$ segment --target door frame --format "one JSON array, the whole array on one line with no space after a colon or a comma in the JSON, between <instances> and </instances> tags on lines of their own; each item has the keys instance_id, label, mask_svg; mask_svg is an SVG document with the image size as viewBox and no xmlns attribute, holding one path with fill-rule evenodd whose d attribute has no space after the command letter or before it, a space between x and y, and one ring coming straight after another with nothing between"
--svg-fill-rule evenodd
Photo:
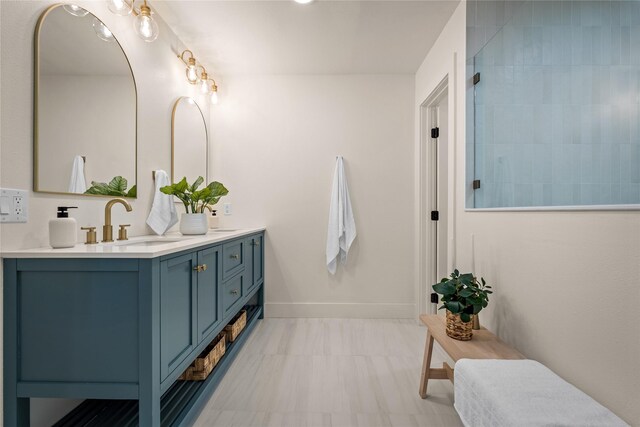
<instances>
[{"instance_id":1,"label":"door frame","mask_svg":"<svg viewBox=\"0 0 640 427\"><path fill-rule=\"evenodd\" d=\"M448 204L446 208L447 222L447 259L446 264L449 270L453 269L455 253L454 225L455 211L455 106L455 79L451 79L448 72L420 105L419 119L420 125L419 145L418 150L419 162L417 181L418 224L417 279L416 300L417 315L424 313L434 314L436 310L427 301L430 294L428 286L436 274L436 265L432 256L433 245L429 244L435 238L436 228L430 219L430 201L437 196L432 193L435 186L433 180L438 176L430 173L429 166L437 163L437 158L433 158L434 151L430 148L431 140L430 130L434 121L434 110L445 92L447 93L448 108L447 123L448 138L447 143L448 157L448 178L446 183L440 183L440 189L448 192Z\"/></svg>"}]
</instances>

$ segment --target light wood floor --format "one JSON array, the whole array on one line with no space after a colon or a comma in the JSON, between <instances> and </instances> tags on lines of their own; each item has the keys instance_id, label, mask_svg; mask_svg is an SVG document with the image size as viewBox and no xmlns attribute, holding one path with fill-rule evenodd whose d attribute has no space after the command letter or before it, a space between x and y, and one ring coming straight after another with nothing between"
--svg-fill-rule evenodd
<instances>
[{"instance_id":1,"label":"light wood floor","mask_svg":"<svg viewBox=\"0 0 640 427\"><path fill-rule=\"evenodd\" d=\"M432 381L429 385L430 398L423 400L417 395L426 330L411 320L317 319L264 319L256 328L196 422L196 426L231 427L385 427L462 426L453 406L453 386L447 381ZM443 357L441 351L434 351L433 366L442 365Z\"/></svg>"}]
</instances>

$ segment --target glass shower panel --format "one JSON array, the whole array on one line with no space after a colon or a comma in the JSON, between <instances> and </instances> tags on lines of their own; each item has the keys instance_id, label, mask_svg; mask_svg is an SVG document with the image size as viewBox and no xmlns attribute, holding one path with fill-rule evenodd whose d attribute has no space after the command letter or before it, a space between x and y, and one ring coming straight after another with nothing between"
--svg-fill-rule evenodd
<instances>
[{"instance_id":1,"label":"glass shower panel","mask_svg":"<svg viewBox=\"0 0 640 427\"><path fill-rule=\"evenodd\" d=\"M484 46L473 58L474 73L479 73L481 79L474 87L474 180L480 181L480 187L473 190L473 206L479 208L640 204L640 2L633 1L524 1L511 18Z\"/></svg>"}]
</instances>

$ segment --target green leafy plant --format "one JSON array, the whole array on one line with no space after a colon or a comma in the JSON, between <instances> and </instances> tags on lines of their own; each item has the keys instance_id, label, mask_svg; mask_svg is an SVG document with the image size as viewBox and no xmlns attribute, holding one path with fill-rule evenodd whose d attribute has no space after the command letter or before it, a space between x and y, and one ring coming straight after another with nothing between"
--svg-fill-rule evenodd
<instances>
[{"instance_id":1,"label":"green leafy plant","mask_svg":"<svg viewBox=\"0 0 640 427\"><path fill-rule=\"evenodd\" d=\"M438 283L432 286L433 290L442 296L441 300L443 304L439 309L446 309L455 314L459 314L462 321L467 322L471 321L472 315L477 314L488 305L488 297L492 292L483 277L479 280L471 273L462 274L456 269L448 278L444 278Z\"/></svg>"},{"instance_id":2,"label":"green leafy plant","mask_svg":"<svg viewBox=\"0 0 640 427\"><path fill-rule=\"evenodd\" d=\"M107 183L92 181L92 186L86 190L84 194L105 195L112 196L133 197L133 198L137 197L137 186L135 185L127 191L128 181L121 176L115 176L107 185Z\"/></svg>"},{"instance_id":3,"label":"green leafy plant","mask_svg":"<svg viewBox=\"0 0 640 427\"><path fill-rule=\"evenodd\" d=\"M202 213L207 208L214 205L219 201L221 197L227 195L229 191L220 182L214 181L199 191L198 188L204 182L204 178L200 176L192 185L189 185L185 177L177 183L159 188L162 193L176 196L182 202L185 207L186 213Z\"/></svg>"}]
</instances>

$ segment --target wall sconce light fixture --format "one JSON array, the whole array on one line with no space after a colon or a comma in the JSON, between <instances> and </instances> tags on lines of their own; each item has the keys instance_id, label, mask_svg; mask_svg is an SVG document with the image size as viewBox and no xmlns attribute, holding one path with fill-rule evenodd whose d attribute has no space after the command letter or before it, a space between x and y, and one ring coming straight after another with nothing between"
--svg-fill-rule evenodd
<instances>
[{"instance_id":1,"label":"wall sconce light fixture","mask_svg":"<svg viewBox=\"0 0 640 427\"><path fill-rule=\"evenodd\" d=\"M131 13L135 15L133 26L136 32L144 41L149 42L156 40L159 34L159 29L157 24L153 18L151 8L147 5L147 0L143 0L143 3L137 11L134 6L135 0L107 0L108 7L111 12L120 16L125 16Z\"/></svg>"},{"instance_id":2,"label":"wall sconce light fixture","mask_svg":"<svg viewBox=\"0 0 640 427\"><path fill-rule=\"evenodd\" d=\"M201 93L205 95L209 94L211 103L216 105L218 101L217 91L218 87L215 81L211 78L210 78L204 66L198 64L193 54L193 52L187 49L182 52L178 57L186 66L186 73L187 81L191 84L199 84Z\"/></svg>"},{"instance_id":3,"label":"wall sconce light fixture","mask_svg":"<svg viewBox=\"0 0 640 427\"><path fill-rule=\"evenodd\" d=\"M190 84L197 84L198 78L196 60L193 54L190 50L185 50L178 56L186 66L186 75L187 79ZM189 57L185 59L185 54L188 53Z\"/></svg>"},{"instance_id":4,"label":"wall sconce light fixture","mask_svg":"<svg viewBox=\"0 0 640 427\"><path fill-rule=\"evenodd\" d=\"M200 80L200 87L201 93L206 94L210 91L210 88L208 82L208 75L205 68L204 67L200 65L198 69L201 69Z\"/></svg>"},{"instance_id":5,"label":"wall sconce light fixture","mask_svg":"<svg viewBox=\"0 0 640 427\"><path fill-rule=\"evenodd\" d=\"M216 104L218 103L218 93L217 95L218 88L216 84L215 80L212 79L208 80L212 82L211 88L211 92L210 99L211 103L215 105Z\"/></svg>"}]
</instances>

